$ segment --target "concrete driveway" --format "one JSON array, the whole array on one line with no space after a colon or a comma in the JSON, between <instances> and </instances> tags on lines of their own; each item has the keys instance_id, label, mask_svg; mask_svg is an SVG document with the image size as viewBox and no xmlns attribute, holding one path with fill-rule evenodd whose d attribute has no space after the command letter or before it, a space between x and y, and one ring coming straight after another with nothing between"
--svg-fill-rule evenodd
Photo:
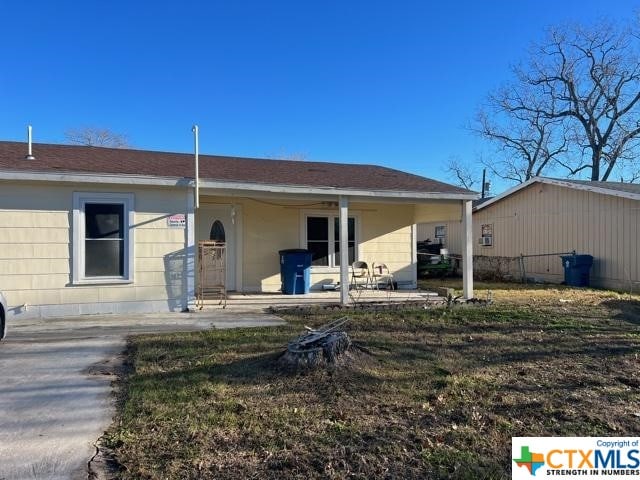
<instances>
[{"instance_id":1,"label":"concrete driveway","mask_svg":"<svg viewBox=\"0 0 640 480\"><path fill-rule=\"evenodd\" d=\"M285 323L276 316L253 312L212 311L187 314L168 314L113 316L91 316L63 319L43 319L9 324L8 337L0 343L0 480L19 479L87 479L87 464L96 452L94 443L103 433L112 421L114 410L111 382L115 379L111 372L125 346L127 336L134 334L202 330L206 329L277 325Z\"/></svg>"}]
</instances>

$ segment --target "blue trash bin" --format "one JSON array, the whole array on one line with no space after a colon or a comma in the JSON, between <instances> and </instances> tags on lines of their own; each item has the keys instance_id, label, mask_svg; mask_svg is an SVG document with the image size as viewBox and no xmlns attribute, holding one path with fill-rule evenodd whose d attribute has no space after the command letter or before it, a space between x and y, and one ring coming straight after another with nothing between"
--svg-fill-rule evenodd
<instances>
[{"instance_id":1,"label":"blue trash bin","mask_svg":"<svg viewBox=\"0 0 640 480\"><path fill-rule=\"evenodd\" d=\"M279 251L280 258L281 278L281 289L283 294L304 294L309 293L310 287L310 270L312 258L312 252L302 249L288 249Z\"/></svg>"},{"instance_id":2,"label":"blue trash bin","mask_svg":"<svg viewBox=\"0 0 640 480\"><path fill-rule=\"evenodd\" d=\"M570 255L568 256L561 256L564 270L565 284L569 286L584 287L590 286L590 269L593 263L593 256L589 255Z\"/></svg>"}]
</instances>

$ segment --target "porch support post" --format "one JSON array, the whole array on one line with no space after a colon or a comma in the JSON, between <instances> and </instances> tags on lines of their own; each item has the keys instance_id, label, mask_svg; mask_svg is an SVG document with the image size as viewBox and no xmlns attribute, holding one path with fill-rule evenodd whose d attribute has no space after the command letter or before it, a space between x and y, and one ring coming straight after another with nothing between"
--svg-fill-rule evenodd
<instances>
[{"instance_id":1,"label":"porch support post","mask_svg":"<svg viewBox=\"0 0 640 480\"><path fill-rule=\"evenodd\" d=\"M187 189L187 201L185 219L185 241L183 271L183 287L182 310L186 311L194 307L196 294L195 289L196 262L195 259L196 254L195 239L195 203L192 188Z\"/></svg>"},{"instance_id":2,"label":"porch support post","mask_svg":"<svg viewBox=\"0 0 640 480\"><path fill-rule=\"evenodd\" d=\"M465 299L470 299L474 297L473 280L473 238L472 215L472 201L463 201L463 214L462 223L464 239L463 244L462 264L463 272L463 295Z\"/></svg>"},{"instance_id":3,"label":"porch support post","mask_svg":"<svg viewBox=\"0 0 640 480\"><path fill-rule=\"evenodd\" d=\"M348 253L348 197L344 196L339 196L339 222L340 226L339 231L340 259L340 299L342 305L347 305L349 302L349 266L348 262L349 258Z\"/></svg>"}]
</instances>

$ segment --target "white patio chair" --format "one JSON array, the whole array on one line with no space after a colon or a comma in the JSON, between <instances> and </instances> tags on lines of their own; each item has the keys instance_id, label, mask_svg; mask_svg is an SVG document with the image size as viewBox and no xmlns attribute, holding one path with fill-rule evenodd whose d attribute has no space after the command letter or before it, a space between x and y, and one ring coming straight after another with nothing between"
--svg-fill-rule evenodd
<instances>
[{"instance_id":1,"label":"white patio chair","mask_svg":"<svg viewBox=\"0 0 640 480\"><path fill-rule=\"evenodd\" d=\"M369 267L367 263L363 261L354 261L351 266L351 275L349 288L358 290L361 289L366 289L372 286L370 272Z\"/></svg>"},{"instance_id":2,"label":"white patio chair","mask_svg":"<svg viewBox=\"0 0 640 480\"><path fill-rule=\"evenodd\" d=\"M380 284L384 285L386 289L391 290L395 290L394 277L387 265L383 263L375 263L375 261L372 265L371 280L374 288L379 290Z\"/></svg>"}]
</instances>

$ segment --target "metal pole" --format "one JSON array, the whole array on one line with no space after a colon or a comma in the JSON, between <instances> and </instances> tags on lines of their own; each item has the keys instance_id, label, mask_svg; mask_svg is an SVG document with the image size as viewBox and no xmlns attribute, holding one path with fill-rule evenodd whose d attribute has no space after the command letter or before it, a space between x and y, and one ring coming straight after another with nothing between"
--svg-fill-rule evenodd
<instances>
[{"instance_id":1,"label":"metal pole","mask_svg":"<svg viewBox=\"0 0 640 480\"><path fill-rule=\"evenodd\" d=\"M199 128L197 124L192 127L192 131L194 134L194 140L195 162L195 177L194 181L195 189L195 197L194 201L195 209L199 209Z\"/></svg>"},{"instance_id":2,"label":"metal pole","mask_svg":"<svg viewBox=\"0 0 640 480\"><path fill-rule=\"evenodd\" d=\"M348 197L340 195L339 198L339 233L340 255L340 296L342 305L347 305L349 302L349 280L348 247Z\"/></svg>"},{"instance_id":3,"label":"metal pole","mask_svg":"<svg viewBox=\"0 0 640 480\"><path fill-rule=\"evenodd\" d=\"M561 252L542 254L537 254L525 255L521 253L519 257L520 268L522 276L522 282L526 284L527 282L525 263L525 258L542 257L556 256L567 255L576 255L576 251L574 250L570 252Z\"/></svg>"},{"instance_id":4,"label":"metal pole","mask_svg":"<svg viewBox=\"0 0 640 480\"><path fill-rule=\"evenodd\" d=\"M482 181L481 198L483 199L485 198L486 172L486 167L484 170L483 168Z\"/></svg>"},{"instance_id":5,"label":"metal pole","mask_svg":"<svg viewBox=\"0 0 640 480\"><path fill-rule=\"evenodd\" d=\"M184 311L190 310L196 300L196 256L195 225L194 199L190 192L186 189L186 200L187 206L185 222L185 235L184 239L185 245L185 254L183 270L183 303L182 307Z\"/></svg>"},{"instance_id":6,"label":"metal pole","mask_svg":"<svg viewBox=\"0 0 640 480\"><path fill-rule=\"evenodd\" d=\"M538 257L550 256L569 255L575 255L576 251L574 250L570 252L558 252L554 253L538 254L525 255L523 254L519 255L523 258Z\"/></svg>"},{"instance_id":7,"label":"metal pole","mask_svg":"<svg viewBox=\"0 0 640 480\"><path fill-rule=\"evenodd\" d=\"M463 295L465 299L470 299L474 297L473 280L473 240L472 217L472 201L463 201L462 204L463 213L462 218L463 242L463 257L462 261L463 273Z\"/></svg>"}]
</instances>

